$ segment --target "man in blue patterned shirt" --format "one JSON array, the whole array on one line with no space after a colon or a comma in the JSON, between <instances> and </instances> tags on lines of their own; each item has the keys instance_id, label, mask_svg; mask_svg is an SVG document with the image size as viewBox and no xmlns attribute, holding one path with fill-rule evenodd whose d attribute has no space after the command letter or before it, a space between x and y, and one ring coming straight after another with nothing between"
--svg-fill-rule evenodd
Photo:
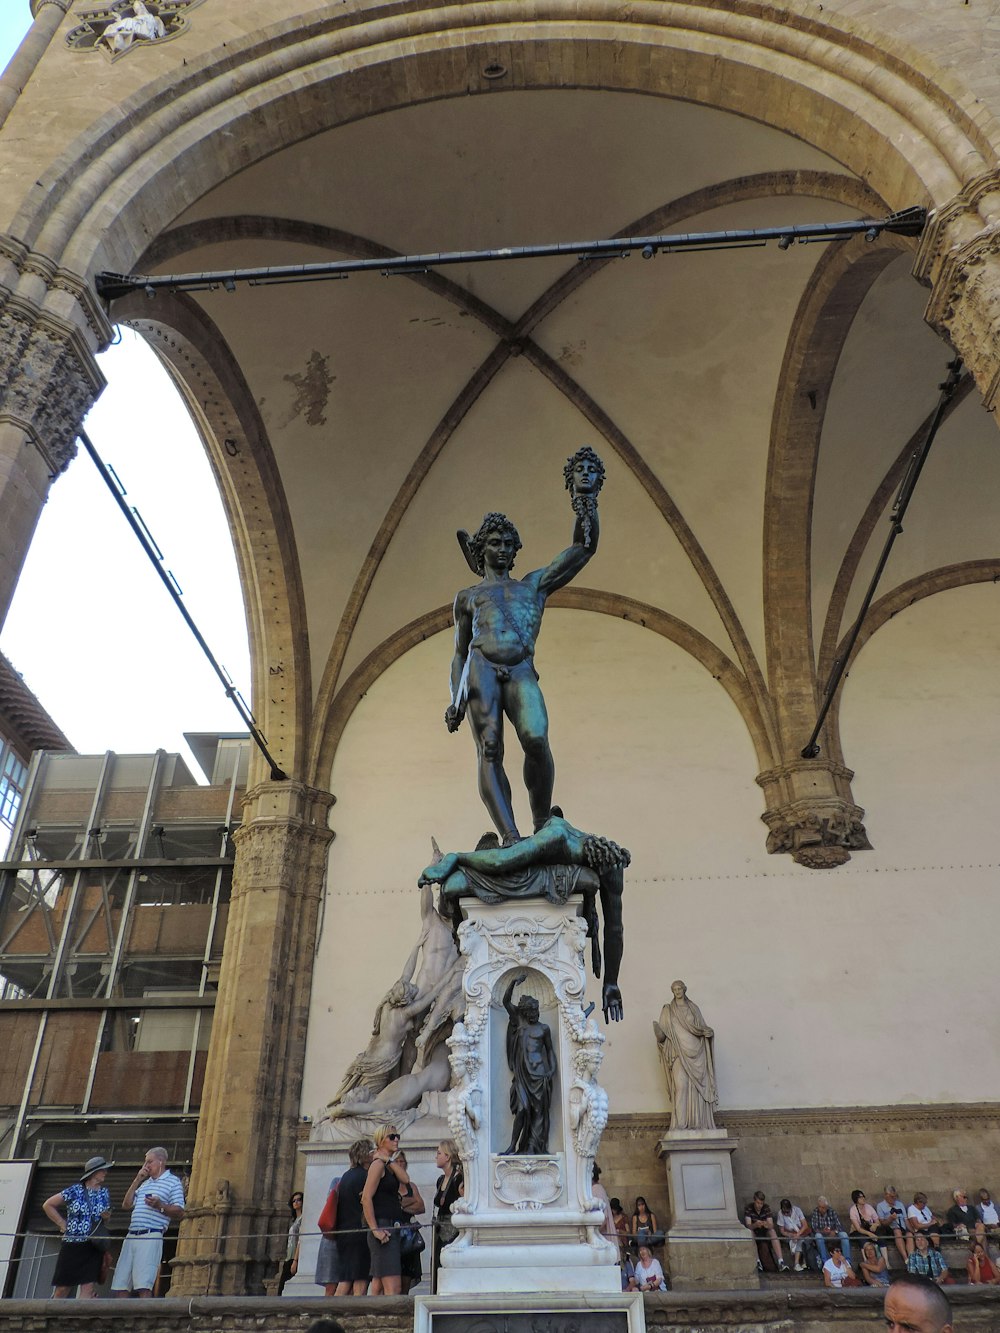
<instances>
[{"instance_id":1,"label":"man in blue patterned shirt","mask_svg":"<svg viewBox=\"0 0 1000 1333\"><path fill-rule=\"evenodd\" d=\"M181 1182L167 1168L167 1150L162 1147L154 1147L147 1152L142 1166L124 1196L123 1207L132 1211L132 1218L115 1271L112 1289L116 1297L127 1297L132 1290L140 1298L151 1298L162 1257L163 1236L171 1220L179 1221L184 1215L185 1200Z\"/></svg>"}]
</instances>

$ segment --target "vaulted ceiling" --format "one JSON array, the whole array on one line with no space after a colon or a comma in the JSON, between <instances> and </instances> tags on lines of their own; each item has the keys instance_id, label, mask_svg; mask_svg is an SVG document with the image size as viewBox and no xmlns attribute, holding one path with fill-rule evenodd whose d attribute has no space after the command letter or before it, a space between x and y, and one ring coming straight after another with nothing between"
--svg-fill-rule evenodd
<instances>
[{"instance_id":1,"label":"vaulted ceiling","mask_svg":"<svg viewBox=\"0 0 1000 1333\"><path fill-rule=\"evenodd\" d=\"M588 568L573 603L649 621L691 650L739 698L763 767L779 753L773 695L790 634L798 637L797 657L826 671L872 572L907 455L935 404L949 351L921 320L926 294L913 278L910 243L885 238L590 262L561 258L450 268L396 277L209 291L182 298L228 376L246 384L281 481L297 554L319 728L408 642L400 629L417 624L416 635L442 628L465 571L452 534L494 508L508 511L522 530L522 569L545 561L570 532L560 468L581 443L592 443L607 460L601 557ZM863 182L807 143L746 118L662 97L576 90L508 92L428 103L359 120L300 141L231 177L168 226L143 261L149 270L181 271L708 229L741 228L884 214L888 209ZM994 428L974 392L959 394L936 446L880 591L906 586L918 597L933 586L986 576L997 553L988 495L1000 468Z\"/></svg>"}]
</instances>

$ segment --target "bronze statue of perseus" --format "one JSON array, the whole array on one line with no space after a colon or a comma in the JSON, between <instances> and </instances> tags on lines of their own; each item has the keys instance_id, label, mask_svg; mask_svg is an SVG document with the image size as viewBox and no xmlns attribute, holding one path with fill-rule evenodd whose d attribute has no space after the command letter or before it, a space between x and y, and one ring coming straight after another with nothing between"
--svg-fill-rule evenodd
<instances>
[{"instance_id":1,"label":"bronze statue of perseus","mask_svg":"<svg viewBox=\"0 0 1000 1333\"><path fill-rule=\"evenodd\" d=\"M547 596L572 581L596 552L599 536L597 498L605 477L604 463L588 445L568 459L563 472L575 515L572 543L546 566L515 580L510 574L521 542L515 525L503 513L487 513L474 537L461 530L457 536L469 565L482 581L459 592L454 603L455 649L451 670L451 702L444 715L449 731L455 731L467 715L477 747L479 792L505 846L520 840L513 812L510 784L504 768L504 716L512 723L524 753L524 774L535 832L542 827L551 814L555 769L548 738L548 718L533 659Z\"/></svg>"}]
</instances>

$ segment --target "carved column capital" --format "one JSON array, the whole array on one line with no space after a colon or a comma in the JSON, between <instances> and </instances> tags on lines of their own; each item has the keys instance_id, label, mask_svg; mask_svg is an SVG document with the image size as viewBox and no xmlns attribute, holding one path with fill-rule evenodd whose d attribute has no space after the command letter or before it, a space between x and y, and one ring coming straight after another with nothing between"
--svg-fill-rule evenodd
<instances>
[{"instance_id":1,"label":"carved column capital","mask_svg":"<svg viewBox=\"0 0 1000 1333\"><path fill-rule=\"evenodd\" d=\"M819 756L813 759L791 759L759 774L756 780L765 793L767 808L760 818L768 826L767 853L789 853L798 864L819 869L835 867L849 860L851 850L871 850L863 822L864 810L853 802L850 787L854 774L852 770L829 758Z\"/></svg>"},{"instance_id":2,"label":"carved column capital","mask_svg":"<svg viewBox=\"0 0 1000 1333\"><path fill-rule=\"evenodd\" d=\"M949 340L962 357L981 390L987 410L994 410L1000 400L1000 171L994 171L970 181L952 201L934 213L922 238L914 270L916 276L930 285L932 292L925 314L928 323Z\"/></svg>"},{"instance_id":3,"label":"carved column capital","mask_svg":"<svg viewBox=\"0 0 1000 1333\"><path fill-rule=\"evenodd\" d=\"M63 14L68 13L74 0L31 0L30 7L31 13L33 18L37 18L40 10L47 5L52 5L61 10Z\"/></svg>"},{"instance_id":4,"label":"carved column capital","mask_svg":"<svg viewBox=\"0 0 1000 1333\"><path fill-rule=\"evenodd\" d=\"M839 798L808 798L765 811L761 818L768 828L767 853L790 853L795 862L808 868L820 869L835 868L849 860L851 851L872 849L863 824L864 809Z\"/></svg>"},{"instance_id":5,"label":"carved column capital","mask_svg":"<svg viewBox=\"0 0 1000 1333\"><path fill-rule=\"evenodd\" d=\"M234 869L233 896L260 888L284 887L319 897L323 878L301 873L306 863L322 859L324 851L335 835L328 825L328 813L335 801L333 794L293 781L272 782L267 781L249 790L243 799L244 820L232 837L237 850Z\"/></svg>"},{"instance_id":6,"label":"carved column capital","mask_svg":"<svg viewBox=\"0 0 1000 1333\"><path fill-rule=\"evenodd\" d=\"M0 287L0 422L13 424L25 433L42 455L53 477L64 471L76 452L76 436L85 415L106 384L85 338L71 323ZM3 246L1 256L30 277L42 278L49 290L69 294L75 304L78 296L68 275L61 275L55 267L31 263L22 257L19 265L9 246Z\"/></svg>"}]
</instances>

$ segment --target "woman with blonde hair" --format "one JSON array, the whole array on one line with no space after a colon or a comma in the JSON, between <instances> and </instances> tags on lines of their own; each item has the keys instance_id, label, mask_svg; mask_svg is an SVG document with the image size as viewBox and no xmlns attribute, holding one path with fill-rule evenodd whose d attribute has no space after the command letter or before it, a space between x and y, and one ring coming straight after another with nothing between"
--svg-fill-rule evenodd
<instances>
[{"instance_id":1,"label":"woman with blonde hair","mask_svg":"<svg viewBox=\"0 0 1000 1333\"><path fill-rule=\"evenodd\" d=\"M439 1142L435 1159L436 1164L443 1174L438 1178L434 1200L433 1254L432 1259L433 1280L432 1288L436 1293L438 1271L440 1267L442 1250L456 1238L457 1231L451 1219L452 1208L464 1192L464 1178L458 1147L455 1141L449 1138Z\"/></svg>"},{"instance_id":2,"label":"woman with blonde hair","mask_svg":"<svg viewBox=\"0 0 1000 1333\"><path fill-rule=\"evenodd\" d=\"M374 1133L375 1151L362 1194L362 1206L365 1222L369 1230L368 1239L372 1279L370 1295L400 1295L402 1290L402 1266L400 1224L405 1219L400 1202L400 1188L411 1183L406 1169L397 1160L399 1149L400 1135L393 1124L384 1124Z\"/></svg>"}]
</instances>

